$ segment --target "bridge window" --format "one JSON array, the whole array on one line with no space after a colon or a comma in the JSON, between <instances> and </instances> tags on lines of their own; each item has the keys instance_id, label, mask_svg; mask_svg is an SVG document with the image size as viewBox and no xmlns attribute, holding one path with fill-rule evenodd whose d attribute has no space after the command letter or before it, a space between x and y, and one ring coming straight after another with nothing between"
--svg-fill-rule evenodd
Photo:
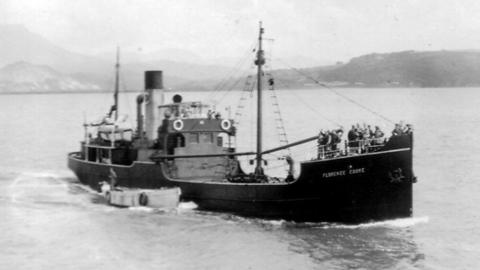
<instances>
[{"instance_id":1,"label":"bridge window","mask_svg":"<svg viewBox=\"0 0 480 270\"><path fill-rule=\"evenodd\" d=\"M190 133L189 136L189 142L192 143L199 143L199 134L197 133Z\"/></svg>"},{"instance_id":2,"label":"bridge window","mask_svg":"<svg viewBox=\"0 0 480 270\"><path fill-rule=\"evenodd\" d=\"M185 147L185 137L181 134L177 134L176 139L176 143L177 147Z\"/></svg>"},{"instance_id":3,"label":"bridge window","mask_svg":"<svg viewBox=\"0 0 480 270\"><path fill-rule=\"evenodd\" d=\"M214 134L212 133L200 133L200 141L203 143L214 143Z\"/></svg>"},{"instance_id":4,"label":"bridge window","mask_svg":"<svg viewBox=\"0 0 480 270\"><path fill-rule=\"evenodd\" d=\"M168 154L173 154L174 152L174 148L179 147L185 147L185 137L181 134L170 134L167 136L166 145L166 149Z\"/></svg>"}]
</instances>

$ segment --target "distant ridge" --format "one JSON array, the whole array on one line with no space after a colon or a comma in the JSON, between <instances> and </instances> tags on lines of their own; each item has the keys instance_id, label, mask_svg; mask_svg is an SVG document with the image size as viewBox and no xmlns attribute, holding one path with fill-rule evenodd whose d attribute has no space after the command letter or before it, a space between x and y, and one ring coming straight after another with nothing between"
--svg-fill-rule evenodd
<instances>
[{"instance_id":1,"label":"distant ridge","mask_svg":"<svg viewBox=\"0 0 480 270\"><path fill-rule=\"evenodd\" d=\"M480 86L480 50L459 50L457 51L406 51L390 53L375 53L352 58L348 63L339 63L335 65L296 69L273 70L272 73L279 83L277 87L301 88L306 87L318 87L312 78L334 87L461 87ZM41 36L30 31L21 25L0 25L0 91L14 92L19 91L74 91L71 89L78 86L78 91L111 90L113 85L114 59L108 60L71 52L55 45ZM143 90L143 71L148 70L164 70L165 87L177 90L210 90L219 86L221 82L228 81L220 86L226 89L233 87L242 88L240 74L246 72L219 65L208 65L198 57L185 51L175 49L144 55L137 60L133 53L121 63L121 80L125 90ZM153 57L166 57L171 54L167 59L156 59ZM232 86L235 81L238 85ZM317 59L316 55L311 59Z\"/></svg>"},{"instance_id":2,"label":"distant ridge","mask_svg":"<svg viewBox=\"0 0 480 270\"><path fill-rule=\"evenodd\" d=\"M30 31L22 25L0 25L0 66L4 66L15 62L24 61L32 64L41 65L46 65L56 70L66 73L71 73L82 72L87 70L94 71L106 69L111 66L107 61L100 60L92 57L70 52L60 47L55 45L41 36Z\"/></svg>"},{"instance_id":3,"label":"distant ridge","mask_svg":"<svg viewBox=\"0 0 480 270\"><path fill-rule=\"evenodd\" d=\"M0 25L0 67L19 62L29 63L33 65L47 66L58 72L72 77L79 81L86 82L99 86L102 90L111 89L113 85L114 63L115 59L112 55L111 61L91 56L74 53L57 46L41 36L30 31L22 25ZM206 65L184 62L191 57L192 63L196 59L182 50L173 50L162 51L163 55L170 53L173 60L163 59L140 59L136 62L134 58L126 59L121 59L121 78L128 90L143 90L143 71L152 69L165 71L165 87L188 88L201 90L203 85L190 82L209 81L219 81L227 74L231 72L231 68L218 65ZM156 54L150 54L153 58Z\"/></svg>"},{"instance_id":4,"label":"distant ridge","mask_svg":"<svg viewBox=\"0 0 480 270\"><path fill-rule=\"evenodd\" d=\"M371 54L358 57L351 59L348 63L327 69L316 69L312 70L318 80L331 83L336 82L343 82L345 86L386 87L457 87L480 86L480 51L468 50L464 51L427 51L423 52L409 51L381 54Z\"/></svg>"},{"instance_id":5,"label":"distant ridge","mask_svg":"<svg viewBox=\"0 0 480 270\"><path fill-rule=\"evenodd\" d=\"M98 91L102 88L100 86L87 81L78 80L68 75L63 74L45 65L35 65L21 61L6 66L0 69L0 93L28 93L51 92L56 92L60 91L64 92L87 91Z\"/></svg>"}]
</instances>

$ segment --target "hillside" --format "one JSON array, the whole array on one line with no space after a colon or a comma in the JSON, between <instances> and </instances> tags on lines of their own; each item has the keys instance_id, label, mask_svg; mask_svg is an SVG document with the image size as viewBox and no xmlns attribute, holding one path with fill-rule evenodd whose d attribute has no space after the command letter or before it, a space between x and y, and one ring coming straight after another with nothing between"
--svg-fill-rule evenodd
<instances>
[{"instance_id":1,"label":"hillside","mask_svg":"<svg viewBox=\"0 0 480 270\"><path fill-rule=\"evenodd\" d=\"M102 87L89 81L81 80L72 77L59 72L47 66L41 65L35 65L25 62L16 62L0 69L0 93L11 92L27 93L50 92L55 92L60 91L64 92L75 91L99 91Z\"/></svg>"},{"instance_id":2,"label":"hillside","mask_svg":"<svg viewBox=\"0 0 480 270\"><path fill-rule=\"evenodd\" d=\"M0 67L18 62L22 62L49 67L54 70L77 80L97 85L102 89L111 89L113 85L114 73L114 55L110 55L111 61L105 58L89 56L71 52L59 47L37 34L30 31L22 25L0 25ZM121 59L121 67L122 78L128 90L138 90L143 88L143 71L148 70L164 70L165 86L174 88L185 87L197 89L202 87L193 82L202 81L220 80L230 72L231 68L218 65L204 65L195 63L195 58L191 56L191 62L187 62L189 55L185 52L171 49L160 53L143 55L137 59L126 53L126 59ZM20 75L21 70L17 70L17 74ZM30 74L24 74L27 78ZM166 57L161 59L155 57Z\"/></svg>"},{"instance_id":3,"label":"hillside","mask_svg":"<svg viewBox=\"0 0 480 270\"><path fill-rule=\"evenodd\" d=\"M335 87L455 87L480 86L480 51L437 51L425 52L405 51L382 54L368 54L351 59L348 63L329 66L320 66L311 68L274 70L273 74L279 88L315 87L314 79ZM114 74L114 55L106 54L99 58L71 52L59 47L37 34L20 25L0 25L0 91L49 91L68 90L76 87L80 90L112 90ZM143 74L145 70L164 70L164 87L182 90L210 90L229 77L231 82L240 81L238 77L243 71L220 65L209 65L207 60L186 51L171 49L150 53L126 53L121 62L121 73L122 85L127 90L141 90L143 86ZM231 84L225 83L220 87L229 88ZM322 58L319 56L313 56L312 60ZM239 83L236 87L241 88L243 84Z\"/></svg>"},{"instance_id":4,"label":"hillside","mask_svg":"<svg viewBox=\"0 0 480 270\"><path fill-rule=\"evenodd\" d=\"M41 36L30 31L22 25L0 25L0 66L4 66L16 62L22 61L34 64L42 65L46 65L56 70L66 73L82 72L87 70L96 71L105 69L110 66L108 62L91 57L75 53L70 52L53 44Z\"/></svg>"},{"instance_id":5,"label":"hillside","mask_svg":"<svg viewBox=\"0 0 480 270\"><path fill-rule=\"evenodd\" d=\"M386 54L371 54L358 57L352 59L346 64L337 66L330 69L321 69L313 70L314 74L318 80L330 83L335 82L343 82L350 86L383 87L457 87L476 86L480 85L480 52L476 51L440 51L424 52L406 51Z\"/></svg>"}]
</instances>

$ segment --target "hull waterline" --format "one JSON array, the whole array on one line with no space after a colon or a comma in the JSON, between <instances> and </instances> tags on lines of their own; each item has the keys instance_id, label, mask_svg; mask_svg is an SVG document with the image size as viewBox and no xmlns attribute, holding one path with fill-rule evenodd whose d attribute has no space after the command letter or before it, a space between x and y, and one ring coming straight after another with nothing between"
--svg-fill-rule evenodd
<instances>
[{"instance_id":1,"label":"hull waterline","mask_svg":"<svg viewBox=\"0 0 480 270\"><path fill-rule=\"evenodd\" d=\"M412 148L404 148L397 149L393 147L406 144L399 141L396 146L394 141L391 145L393 149L374 153L323 160L308 161L301 163L301 174L298 179L290 183L232 183L224 181L218 182L196 179L185 180L169 178L167 171L167 165L163 163L143 162L136 162L129 166L102 164L77 159L75 153L69 154L69 166L75 173L81 182L95 188L99 182L108 180L114 170L119 186L139 188L157 188L177 186L181 188L181 200L195 202L200 210L227 212L244 216L274 219L281 219L298 221L355 223L367 221L410 217L412 213L412 185L415 180L411 167Z\"/></svg>"}]
</instances>

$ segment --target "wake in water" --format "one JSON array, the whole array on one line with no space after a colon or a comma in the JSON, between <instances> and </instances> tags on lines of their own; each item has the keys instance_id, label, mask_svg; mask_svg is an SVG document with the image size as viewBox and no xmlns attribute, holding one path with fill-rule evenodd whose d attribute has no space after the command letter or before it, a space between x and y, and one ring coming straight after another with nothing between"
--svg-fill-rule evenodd
<instances>
[{"instance_id":1,"label":"wake in water","mask_svg":"<svg viewBox=\"0 0 480 270\"><path fill-rule=\"evenodd\" d=\"M177 208L180 210L193 210L197 208L198 206L193 202L180 202Z\"/></svg>"},{"instance_id":2,"label":"wake in water","mask_svg":"<svg viewBox=\"0 0 480 270\"><path fill-rule=\"evenodd\" d=\"M75 179L70 176L63 175L47 172L25 172L18 175L9 183L1 196L7 201L12 203L33 204L41 204L84 205L91 204L90 197L82 196L71 196L76 195L89 194L79 187L81 186L73 183Z\"/></svg>"},{"instance_id":3,"label":"wake in water","mask_svg":"<svg viewBox=\"0 0 480 270\"><path fill-rule=\"evenodd\" d=\"M425 216L423 217L414 217L397 219L374 222L364 223L354 225L350 225L333 223L327 223L315 224L311 223L307 224L312 226L311 227L315 228L332 229L330 228L341 229L359 229L363 228L382 227L392 227L401 228L410 227L415 225L429 222L429 216Z\"/></svg>"},{"instance_id":4,"label":"wake in water","mask_svg":"<svg viewBox=\"0 0 480 270\"><path fill-rule=\"evenodd\" d=\"M144 206L137 206L127 207L128 210L132 211L150 213L163 213L184 214L190 213L197 208L196 204L192 202L180 202L177 207L171 208L165 207L159 208ZM116 206L111 206L114 207Z\"/></svg>"},{"instance_id":5,"label":"wake in water","mask_svg":"<svg viewBox=\"0 0 480 270\"><path fill-rule=\"evenodd\" d=\"M47 172L25 172L15 177L11 183L7 186L6 193L2 194L2 199L15 203L26 203L59 204L69 205L78 204L86 205L99 204L105 204L106 202L101 194L83 185L74 182L74 178ZM350 225L331 223L299 223L282 220L269 220L253 218L246 218L229 214L209 212L201 212L195 211L197 205L192 202L180 202L177 207L165 209L166 208L136 207L128 207L127 210L149 213L171 213L190 216L191 214L205 216L216 217L230 222L239 223L256 223L262 226L281 227L299 227L329 229L356 229L382 227L403 228L429 222L429 216L406 218ZM72 196L72 195L88 194L91 196Z\"/></svg>"},{"instance_id":6,"label":"wake in water","mask_svg":"<svg viewBox=\"0 0 480 270\"><path fill-rule=\"evenodd\" d=\"M335 223L320 222L322 223L303 222L299 223L282 220L275 220L255 219L251 219L258 222L262 225L266 226L279 227L291 227L331 229L355 229L370 228L385 227L400 228L411 227L419 224L428 223L430 218L427 215L422 217L417 217L405 218L373 222L351 225Z\"/></svg>"},{"instance_id":7,"label":"wake in water","mask_svg":"<svg viewBox=\"0 0 480 270\"><path fill-rule=\"evenodd\" d=\"M153 212L162 211L162 209L153 208L149 207L141 206L137 206L133 207L128 207L128 210L141 212L145 212L149 213Z\"/></svg>"},{"instance_id":8,"label":"wake in water","mask_svg":"<svg viewBox=\"0 0 480 270\"><path fill-rule=\"evenodd\" d=\"M318 223L304 222L300 223L291 221L281 220L273 220L254 218L244 217L232 214L206 211L195 211L197 205L192 202L182 202L174 209L167 209L143 207L128 207L129 210L145 212L151 212L174 213L182 215L188 215L193 214L197 216L213 218L235 223L240 224L258 224L264 227L280 228L285 227L308 228L333 229L354 229L377 228L381 227L402 228L411 227L420 224L429 223L429 216L405 218L373 222L351 225L335 223L328 223L324 222Z\"/></svg>"}]
</instances>

